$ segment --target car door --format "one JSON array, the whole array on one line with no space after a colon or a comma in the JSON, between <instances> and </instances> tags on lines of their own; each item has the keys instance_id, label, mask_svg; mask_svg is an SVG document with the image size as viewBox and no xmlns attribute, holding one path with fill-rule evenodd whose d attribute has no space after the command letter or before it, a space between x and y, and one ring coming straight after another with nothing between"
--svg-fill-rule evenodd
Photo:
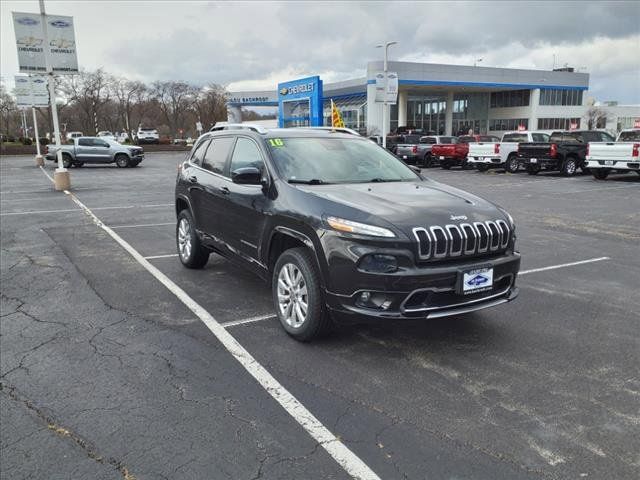
<instances>
[{"instance_id":1,"label":"car door","mask_svg":"<svg viewBox=\"0 0 640 480\"><path fill-rule=\"evenodd\" d=\"M110 144L104 140L97 138L93 138L93 157L95 163L111 163Z\"/></svg>"},{"instance_id":2,"label":"car door","mask_svg":"<svg viewBox=\"0 0 640 480\"><path fill-rule=\"evenodd\" d=\"M182 173L183 177L186 182L186 187L192 208L192 213L198 230L203 231L204 214L203 209L204 201L203 188L199 182L203 180L206 173L202 171L202 162L208 146L210 142L210 138L204 138L193 148L188 161L183 164L183 169Z\"/></svg>"},{"instance_id":3,"label":"car door","mask_svg":"<svg viewBox=\"0 0 640 480\"><path fill-rule=\"evenodd\" d=\"M93 140L90 138L81 138L83 137L77 139L77 142L75 148L75 156L76 160L82 162L89 163L93 162L94 152Z\"/></svg>"},{"instance_id":4,"label":"car door","mask_svg":"<svg viewBox=\"0 0 640 480\"><path fill-rule=\"evenodd\" d=\"M231 182L228 186L229 192L225 199L226 203L222 213L221 220L224 226L225 236L233 248L237 250L244 259L254 263L259 260L260 254L259 250L266 220L268 216L266 212L270 204L269 198L265 195L262 185L253 185L239 184ZM241 168L254 167L259 169L266 177L265 155L256 141L248 137L238 136L231 158L229 170L232 178L233 172Z\"/></svg>"},{"instance_id":5,"label":"car door","mask_svg":"<svg viewBox=\"0 0 640 480\"><path fill-rule=\"evenodd\" d=\"M201 189L200 194L198 225L205 234L205 241L212 242L218 245L228 246L228 239L224 225L225 209L228 203L227 198L230 193L231 181L228 177L228 160L235 141L235 136L223 136L212 138L204 154L201 167L198 173L198 184Z\"/></svg>"}]
</instances>

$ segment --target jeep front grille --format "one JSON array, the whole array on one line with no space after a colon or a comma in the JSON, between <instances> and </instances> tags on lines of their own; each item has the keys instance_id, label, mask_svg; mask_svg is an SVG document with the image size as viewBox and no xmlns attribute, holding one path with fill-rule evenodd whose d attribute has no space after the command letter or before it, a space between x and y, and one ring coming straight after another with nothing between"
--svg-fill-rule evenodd
<instances>
[{"instance_id":1,"label":"jeep front grille","mask_svg":"<svg viewBox=\"0 0 640 480\"><path fill-rule=\"evenodd\" d=\"M505 250L510 243L512 232L506 221L501 220L483 222L463 223L458 225L450 224L443 226L430 226L429 228L417 227L413 229L413 233L418 243L419 260L440 259L462 256L470 256L488 252L492 253Z\"/></svg>"}]
</instances>

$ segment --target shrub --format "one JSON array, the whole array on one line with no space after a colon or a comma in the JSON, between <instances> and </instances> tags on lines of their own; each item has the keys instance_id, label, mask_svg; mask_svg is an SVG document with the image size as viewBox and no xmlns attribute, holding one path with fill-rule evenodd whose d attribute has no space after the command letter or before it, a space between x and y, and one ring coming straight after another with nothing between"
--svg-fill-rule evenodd
<instances>
[{"instance_id":1,"label":"shrub","mask_svg":"<svg viewBox=\"0 0 640 480\"><path fill-rule=\"evenodd\" d=\"M12 143L16 142L15 141L15 137L11 136L8 136L6 141Z\"/></svg>"},{"instance_id":2,"label":"shrub","mask_svg":"<svg viewBox=\"0 0 640 480\"><path fill-rule=\"evenodd\" d=\"M25 137L21 139L21 143L26 146L34 144L31 138Z\"/></svg>"},{"instance_id":3,"label":"shrub","mask_svg":"<svg viewBox=\"0 0 640 480\"><path fill-rule=\"evenodd\" d=\"M49 140L45 137L40 137L38 141L41 146L45 146L49 144Z\"/></svg>"}]
</instances>

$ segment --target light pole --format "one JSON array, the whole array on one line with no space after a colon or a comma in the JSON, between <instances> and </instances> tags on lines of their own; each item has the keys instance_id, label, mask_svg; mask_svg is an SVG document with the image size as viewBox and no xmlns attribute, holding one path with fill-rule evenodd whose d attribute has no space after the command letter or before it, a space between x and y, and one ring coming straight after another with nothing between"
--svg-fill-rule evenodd
<instances>
[{"instance_id":1,"label":"light pole","mask_svg":"<svg viewBox=\"0 0 640 480\"><path fill-rule=\"evenodd\" d=\"M62 158L60 133L57 110L53 69L49 49L48 29L45 9L44 0L39 0L41 19L43 27L45 63L48 80L48 85L53 122L55 143L57 148L56 156L57 154L58 167L54 173L54 188L59 191L70 189L70 175L68 171L64 166Z\"/></svg>"},{"instance_id":2,"label":"light pole","mask_svg":"<svg viewBox=\"0 0 640 480\"><path fill-rule=\"evenodd\" d=\"M388 49L390 46L399 43L396 41L391 41L384 44L377 45L376 48L384 48L384 61L383 66L385 86L385 98L383 104L383 120L382 124L383 136L383 148L387 149L386 148L387 124L387 119L388 105L386 99L386 84L388 80L387 78L388 64Z\"/></svg>"},{"instance_id":3,"label":"light pole","mask_svg":"<svg viewBox=\"0 0 640 480\"><path fill-rule=\"evenodd\" d=\"M474 67L476 67L478 63L482 62L483 60L483 58L478 58L480 59L476 59L474 62Z\"/></svg>"}]
</instances>

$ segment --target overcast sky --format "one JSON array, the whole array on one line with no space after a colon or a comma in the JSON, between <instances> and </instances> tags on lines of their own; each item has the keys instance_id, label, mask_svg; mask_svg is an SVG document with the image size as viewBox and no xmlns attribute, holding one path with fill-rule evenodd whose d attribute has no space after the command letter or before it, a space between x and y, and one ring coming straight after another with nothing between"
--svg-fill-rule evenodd
<instances>
[{"instance_id":1,"label":"overcast sky","mask_svg":"<svg viewBox=\"0 0 640 480\"><path fill-rule=\"evenodd\" d=\"M384 40L395 40L400 43L390 49L391 60L400 60L469 65L481 57L483 66L552 69L554 53L558 67L566 64L590 73L590 95L601 101L608 100L640 104L640 2L587 1L509 2L421 2L417 3L383 2L236 2L232 3L172 1L46 1L48 13L74 16L79 64L86 69L101 67L112 73L140 80L178 79L200 84L212 82L228 85L231 90L274 89L277 82L317 73L327 82L365 76L366 62L381 58L381 52L373 47ZM1 72L6 85L11 88L17 69L17 57L11 15L11 11L38 12L38 2L34 0L16 1L1 0Z\"/></svg>"}]
</instances>

